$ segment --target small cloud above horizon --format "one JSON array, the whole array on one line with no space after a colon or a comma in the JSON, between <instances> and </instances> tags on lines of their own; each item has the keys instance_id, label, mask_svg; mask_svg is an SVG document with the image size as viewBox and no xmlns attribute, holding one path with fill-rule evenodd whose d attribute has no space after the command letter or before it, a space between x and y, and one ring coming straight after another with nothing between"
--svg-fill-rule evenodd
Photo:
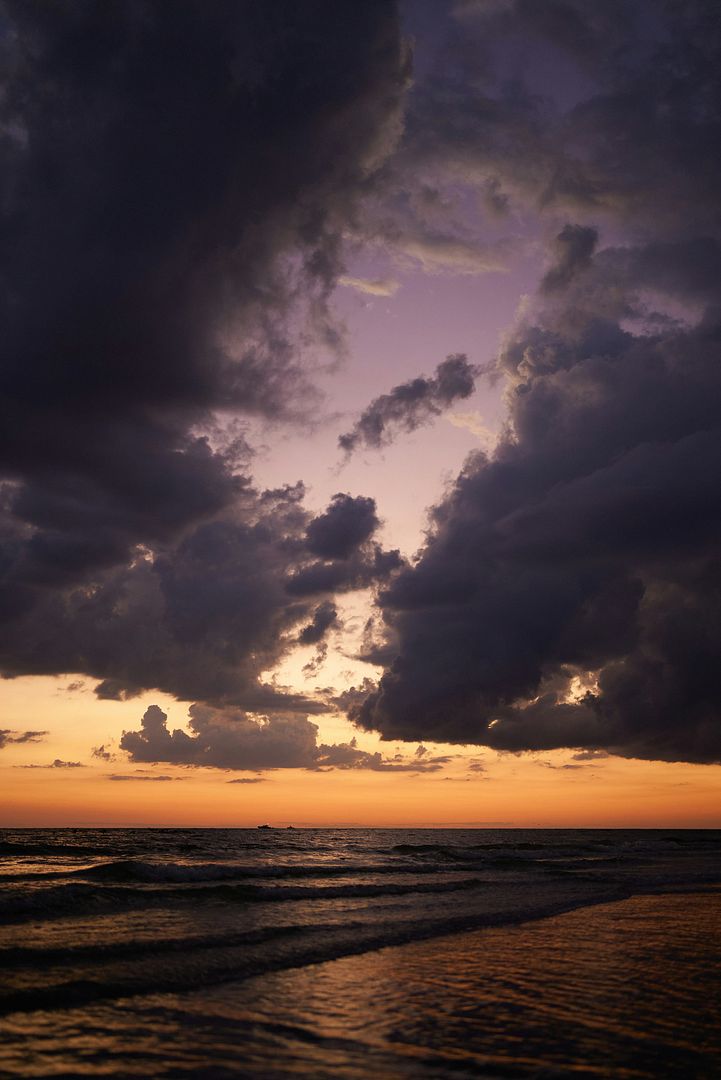
<instances>
[{"instance_id":1,"label":"small cloud above horizon","mask_svg":"<svg viewBox=\"0 0 721 1080\"><path fill-rule=\"evenodd\" d=\"M105 776L105 779L116 782L131 781L144 781L157 782L180 781L187 779L187 777L180 777L161 774L162 775L149 775L148 774L110 774Z\"/></svg>"},{"instance_id":2,"label":"small cloud above horizon","mask_svg":"<svg viewBox=\"0 0 721 1080\"><path fill-rule=\"evenodd\" d=\"M34 763L15 766L16 768L29 769L69 769L86 768L85 764L78 762L66 761L56 758L53 762L45 764L40 764Z\"/></svg>"}]
</instances>

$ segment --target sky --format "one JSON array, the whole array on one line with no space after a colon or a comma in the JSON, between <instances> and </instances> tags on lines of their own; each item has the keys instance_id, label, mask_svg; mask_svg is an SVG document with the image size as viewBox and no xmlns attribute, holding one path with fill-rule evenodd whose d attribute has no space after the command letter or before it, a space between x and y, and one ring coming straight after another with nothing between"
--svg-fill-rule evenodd
<instances>
[{"instance_id":1,"label":"sky","mask_svg":"<svg viewBox=\"0 0 721 1080\"><path fill-rule=\"evenodd\" d=\"M30 4L6 0L0 3L2 191L0 269L0 826L157 825L721 827L721 567L719 562L721 433L720 19L712 0L404 0L229 1Z\"/></svg>"}]
</instances>

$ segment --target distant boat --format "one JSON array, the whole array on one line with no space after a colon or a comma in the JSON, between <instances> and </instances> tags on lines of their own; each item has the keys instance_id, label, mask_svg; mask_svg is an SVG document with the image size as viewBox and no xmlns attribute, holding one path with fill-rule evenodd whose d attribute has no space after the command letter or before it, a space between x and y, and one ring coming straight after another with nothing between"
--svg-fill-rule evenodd
<instances>
[{"instance_id":1,"label":"distant boat","mask_svg":"<svg viewBox=\"0 0 721 1080\"><path fill-rule=\"evenodd\" d=\"M293 830L295 828L292 824L285 827L288 829Z\"/></svg>"},{"instance_id":2,"label":"distant boat","mask_svg":"<svg viewBox=\"0 0 721 1080\"><path fill-rule=\"evenodd\" d=\"M273 827L268 824L261 824L263 825L258 825L257 828L263 830L269 830Z\"/></svg>"}]
</instances>

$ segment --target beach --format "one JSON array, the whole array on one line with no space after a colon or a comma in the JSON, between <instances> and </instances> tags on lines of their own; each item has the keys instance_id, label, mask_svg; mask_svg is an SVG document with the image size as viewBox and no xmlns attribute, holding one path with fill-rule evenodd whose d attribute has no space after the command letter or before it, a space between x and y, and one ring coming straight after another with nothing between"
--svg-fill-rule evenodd
<instances>
[{"instance_id":1,"label":"beach","mask_svg":"<svg viewBox=\"0 0 721 1080\"><path fill-rule=\"evenodd\" d=\"M4 834L0 953L3 966L0 1073L10 1076L388 1077L521 1076L717 1076L721 1070L721 894L716 884L718 833L480 830L436 830L433 838L421 830L320 830L279 833L176 831L172 837L148 831L85 832L57 830L53 835L24 832L27 853L19 856L20 833Z\"/></svg>"}]
</instances>

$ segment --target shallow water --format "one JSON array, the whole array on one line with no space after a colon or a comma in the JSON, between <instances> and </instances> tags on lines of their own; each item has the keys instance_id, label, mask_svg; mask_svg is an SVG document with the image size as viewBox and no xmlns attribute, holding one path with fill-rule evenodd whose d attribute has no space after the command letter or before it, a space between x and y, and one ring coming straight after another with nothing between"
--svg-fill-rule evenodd
<instances>
[{"instance_id":1,"label":"shallow water","mask_svg":"<svg viewBox=\"0 0 721 1080\"><path fill-rule=\"evenodd\" d=\"M657 896L652 893L704 888L721 879L721 834L714 832L458 830L108 830L21 831L0 833L0 959L4 972L0 997L0 1074L36 1076L363 1076L548 1075L721 1075L718 1040L721 901L719 894Z\"/></svg>"}]
</instances>

